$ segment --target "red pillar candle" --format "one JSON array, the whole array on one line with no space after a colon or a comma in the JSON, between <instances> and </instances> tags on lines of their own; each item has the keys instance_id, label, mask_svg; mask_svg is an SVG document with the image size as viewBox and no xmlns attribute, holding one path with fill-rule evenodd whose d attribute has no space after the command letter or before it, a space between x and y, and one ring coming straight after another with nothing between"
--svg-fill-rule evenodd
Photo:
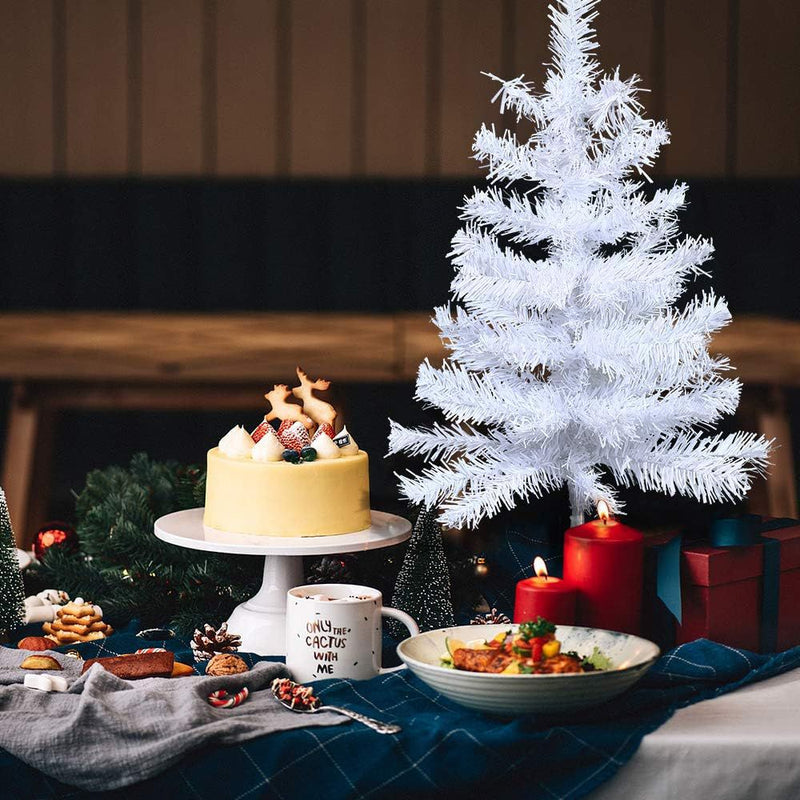
<instances>
[{"instance_id":1,"label":"red pillar candle","mask_svg":"<svg viewBox=\"0 0 800 800\"><path fill-rule=\"evenodd\" d=\"M577 595L577 623L584 626L636 634L640 632L641 622L644 547L642 533L608 516L598 504L600 518L572 528L565 532L564 547L564 578L575 588Z\"/></svg>"},{"instance_id":2,"label":"red pillar candle","mask_svg":"<svg viewBox=\"0 0 800 800\"><path fill-rule=\"evenodd\" d=\"M533 620L540 616L556 624L571 625L575 623L575 591L571 586L560 578L548 576L544 560L537 556L534 562L536 576L519 581L516 586L516 590L513 621L516 623Z\"/></svg>"}]
</instances>

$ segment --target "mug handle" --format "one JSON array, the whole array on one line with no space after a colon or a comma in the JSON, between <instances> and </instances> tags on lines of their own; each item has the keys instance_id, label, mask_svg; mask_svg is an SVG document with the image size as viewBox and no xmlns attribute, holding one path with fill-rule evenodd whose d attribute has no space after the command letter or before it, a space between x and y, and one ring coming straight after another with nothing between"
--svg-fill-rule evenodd
<instances>
[{"instance_id":1,"label":"mug handle","mask_svg":"<svg viewBox=\"0 0 800 800\"><path fill-rule=\"evenodd\" d=\"M404 612L390 607L383 607L381 611L382 616L393 618L397 620L407 627L412 636L420 633L420 629L411 616ZM398 671L407 668L404 663L398 666L390 668L381 668L378 674L384 674Z\"/></svg>"}]
</instances>

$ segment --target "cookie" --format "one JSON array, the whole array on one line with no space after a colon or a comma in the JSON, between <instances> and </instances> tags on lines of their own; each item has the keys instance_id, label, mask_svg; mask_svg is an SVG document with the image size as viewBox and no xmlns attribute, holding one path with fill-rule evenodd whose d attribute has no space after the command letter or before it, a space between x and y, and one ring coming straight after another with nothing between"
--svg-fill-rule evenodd
<instances>
[{"instance_id":1,"label":"cookie","mask_svg":"<svg viewBox=\"0 0 800 800\"><path fill-rule=\"evenodd\" d=\"M51 630L56 630L67 631L80 634L85 634L94 631L105 631L108 625L101 621L97 621L87 624L66 624L57 620L50 624Z\"/></svg>"},{"instance_id":2,"label":"cookie","mask_svg":"<svg viewBox=\"0 0 800 800\"><path fill-rule=\"evenodd\" d=\"M66 625L89 625L97 623L102 620L102 616L92 613L83 615L63 614L57 612L57 620Z\"/></svg>"},{"instance_id":3,"label":"cookie","mask_svg":"<svg viewBox=\"0 0 800 800\"><path fill-rule=\"evenodd\" d=\"M194 669L192 666L176 661L173 665L172 673L171 677L182 677L196 674Z\"/></svg>"},{"instance_id":4,"label":"cookie","mask_svg":"<svg viewBox=\"0 0 800 800\"><path fill-rule=\"evenodd\" d=\"M17 643L17 648L22 650L39 651L43 651L51 649L53 645L53 641L44 637L25 637Z\"/></svg>"},{"instance_id":5,"label":"cookie","mask_svg":"<svg viewBox=\"0 0 800 800\"><path fill-rule=\"evenodd\" d=\"M84 602L83 598L77 598L58 609L54 621L43 624L43 632L50 637L54 637L59 644L89 641L109 635L113 630L102 621L103 613L99 606Z\"/></svg>"},{"instance_id":6,"label":"cookie","mask_svg":"<svg viewBox=\"0 0 800 800\"><path fill-rule=\"evenodd\" d=\"M25 658L20 665L21 669L38 670L61 670L62 668L59 662L50 656L42 655L32 655Z\"/></svg>"},{"instance_id":7,"label":"cookie","mask_svg":"<svg viewBox=\"0 0 800 800\"><path fill-rule=\"evenodd\" d=\"M69 631L54 630L49 636L60 645L65 644L71 644L90 641L94 641L100 639L105 638L107 634L111 632L111 628L107 632L101 631L90 631L85 634L81 634Z\"/></svg>"},{"instance_id":8,"label":"cookie","mask_svg":"<svg viewBox=\"0 0 800 800\"><path fill-rule=\"evenodd\" d=\"M80 615L64 613L64 609L59 609L55 621L43 623L43 633L58 644L71 644L96 640L110 635L114 630L107 623L103 622L99 607L83 604L78 608L87 609L88 613ZM74 603L69 605L75 607Z\"/></svg>"},{"instance_id":9,"label":"cookie","mask_svg":"<svg viewBox=\"0 0 800 800\"><path fill-rule=\"evenodd\" d=\"M59 616L68 615L78 617L86 616L92 614L102 617L102 609L98 606L84 602L82 598L76 598L75 600L63 606L59 609Z\"/></svg>"}]
</instances>

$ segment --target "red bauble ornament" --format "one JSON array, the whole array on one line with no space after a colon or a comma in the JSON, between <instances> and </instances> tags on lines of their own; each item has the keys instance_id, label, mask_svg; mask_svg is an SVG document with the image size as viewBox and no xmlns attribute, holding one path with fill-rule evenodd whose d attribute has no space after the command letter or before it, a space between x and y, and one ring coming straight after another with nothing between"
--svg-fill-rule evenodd
<instances>
[{"instance_id":1,"label":"red bauble ornament","mask_svg":"<svg viewBox=\"0 0 800 800\"><path fill-rule=\"evenodd\" d=\"M78 543L78 538L76 532L72 526L67 523L58 521L54 521L46 524L35 533L33 548L34 552L37 559L41 560L44 553L51 547L62 547L72 550L77 549Z\"/></svg>"}]
</instances>

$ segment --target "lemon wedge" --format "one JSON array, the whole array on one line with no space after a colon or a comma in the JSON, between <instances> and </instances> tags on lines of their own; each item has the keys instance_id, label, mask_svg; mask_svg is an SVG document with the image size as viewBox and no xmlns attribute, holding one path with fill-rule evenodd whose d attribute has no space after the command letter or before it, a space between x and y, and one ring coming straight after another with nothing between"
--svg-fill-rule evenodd
<instances>
[{"instance_id":1,"label":"lemon wedge","mask_svg":"<svg viewBox=\"0 0 800 800\"><path fill-rule=\"evenodd\" d=\"M454 638L446 637L445 642L446 648L451 657L453 656L456 650L460 649L464 649L467 647L464 641Z\"/></svg>"}]
</instances>

